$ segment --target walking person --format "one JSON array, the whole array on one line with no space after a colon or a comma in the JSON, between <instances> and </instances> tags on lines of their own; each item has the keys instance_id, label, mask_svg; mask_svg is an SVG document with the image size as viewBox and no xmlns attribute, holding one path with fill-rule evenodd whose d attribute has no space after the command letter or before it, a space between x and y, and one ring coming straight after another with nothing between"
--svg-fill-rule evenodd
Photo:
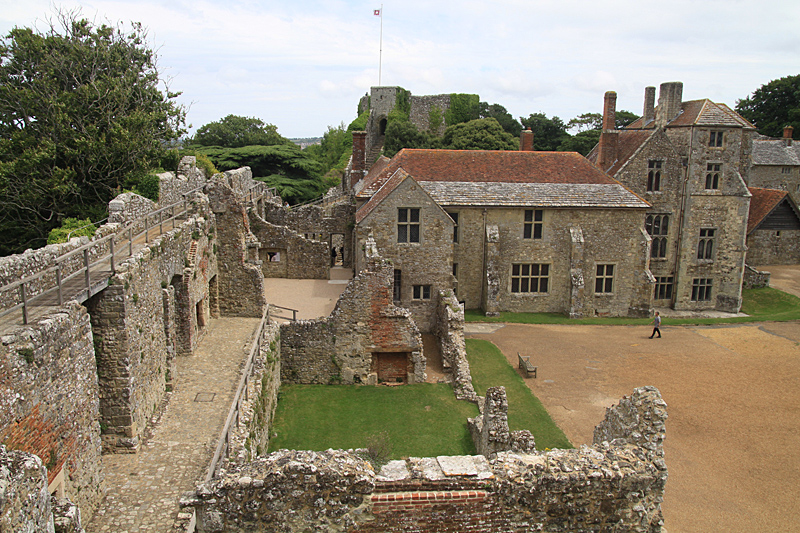
<instances>
[{"instance_id":1,"label":"walking person","mask_svg":"<svg viewBox=\"0 0 800 533\"><path fill-rule=\"evenodd\" d=\"M653 332L649 338L652 339L657 334L658 338L661 338L660 326L661 324L661 318L659 312L655 311L653 322L654 327Z\"/></svg>"}]
</instances>

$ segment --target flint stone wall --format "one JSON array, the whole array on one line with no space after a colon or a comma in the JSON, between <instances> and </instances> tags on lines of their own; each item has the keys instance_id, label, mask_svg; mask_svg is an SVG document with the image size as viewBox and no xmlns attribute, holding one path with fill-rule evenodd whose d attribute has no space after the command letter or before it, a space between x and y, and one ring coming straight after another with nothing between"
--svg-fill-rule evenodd
<instances>
[{"instance_id":1,"label":"flint stone wall","mask_svg":"<svg viewBox=\"0 0 800 533\"><path fill-rule=\"evenodd\" d=\"M529 430L522 430L511 432L508 425L508 403L505 388L501 387L490 387L487 391L483 402L478 402L482 413L477 417L468 419L469 429L478 454L494 458L498 452L509 451L520 453L535 453L535 439Z\"/></svg>"},{"instance_id":2,"label":"flint stone wall","mask_svg":"<svg viewBox=\"0 0 800 533\"><path fill-rule=\"evenodd\" d=\"M144 217L151 212L157 209L157 204L149 199L134 193L122 193L109 202L108 208L109 212L108 223L115 223L124 226L133 222L142 220L141 228L135 228L134 233L144 230L143 221Z\"/></svg>"},{"instance_id":3,"label":"flint stone wall","mask_svg":"<svg viewBox=\"0 0 800 533\"><path fill-rule=\"evenodd\" d=\"M446 112L450 109L451 98L450 94L442 94L440 95L416 96L411 96L410 103L410 122L414 124L419 131L430 131L431 127L430 120L431 111L435 108L439 110L441 118L441 122L435 130L430 132L440 137L446 128L445 117Z\"/></svg>"},{"instance_id":4,"label":"flint stone wall","mask_svg":"<svg viewBox=\"0 0 800 533\"><path fill-rule=\"evenodd\" d=\"M7 451L5 446L0 445L0 531L21 532L54 533L53 515L50 505L50 495L47 489L47 470L38 456L20 451Z\"/></svg>"},{"instance_id":5,"label":"flint stone wall","mask_svg":"<svg viewBox=\"0 0 800 533\"><path fill-rule=\"evenodd\" d=\"M90 320L85 308L74 302L68 302L57 311L47 315L34 324L16 329L13 333L0 337L0 442L14 449L37 455L50 468L44 479L44 492L63 468L65 494L84 509L88 517L103 495L103 480L100 467L101 443L100 435L98 382Z\"/></svg>"},{"instance_id":6,"label":"flint stone wall","mask_svg":"<svg viewBox=\"0 0 800 533\"><path fill-rule=\"evenodd\" d=\"M260 244L259 255L263 277L268 278L315 279L328 279L331 263L329 243L307 239L286 226L271 224L251 211L250 216L250 229ZM280 261L271 261L268 252L279 252Z\"/></svg>"},{"instance_id":7,"label":"flint stone wall","mask_svg":"<svg viewBox=\"0 0 800 533\"><path fill-rule=\"evenodd\" d=\"M148 420L160 407L169 380L175 372L175 355L191 354L202 337L216 299L217 260L213 250L216 246L214 226L215 221L205 197L199 196L195 200L194 214L174 229L160 236L132 257L120 264L108 287L86 302L91 314L99 376L104 451L117 453L136 452Z\"/></svg>"},{"instance_id":8,"label":"flint stone wall","mask_svg":"<svg viewBox=\"0 0 800 533\"><path fill-rule=\"evenodd\" d=\"M173 204L182 200L185 193L203 186L207 181L207 177L204 170L196 168L196 156L185 156L180 160L176 173L168 172L159 174L159 205L162 207Z\"/></svg>"},{"instance_id":9,"label":"flint stone wall","mask_svg":"<svg viewBox=\"0 0 800 533\"><path fill-rule=\"evenodd\" d=\"M466 355L466 349L464 335L464 311L452 291L443 291L438 293L438 299L436 313L435 331L444 368L452 373L453 379L452 386L457 399L478 403L478 397L473 387L469 365Z\"/></svg>"},{"instance_id":10,"label":"flint stone wall","mask_svg":"<svg viewBox=\"0 0 800 533\"><path fill-rule=\"evenodd\" d=\"M421 334L407 310L396 307L392 302L393 265L381 260L370 262L367 269L361 271L346 287L330 316L319 320L294 322L281 325L281 380L285 383L340 383L349 384L360 383L377 384L377 376L373 368L373 353L409 353L408 383L424 382L426 376Z\"/></svg>"},{"instance_id":11,"label":"flint stone wall","mask_svg":"<svg viewBox=\"0 0 800 533\"><path fill-rule=\"evenodd\" d=\"M661 455L665 412L658 390L644 387L607 412L606 420L598 428L598 436L616 438L575 449L526 454L501 452L491 461L482 456L417 458L389 462L378 474L354 451L307 452L282 450L230 471L183 499L182 505L197 510L199 533L254 531L297 532L315 530L338 532L434 532L623 531L656 533L662 531L661 505L667 474Z\"/></svg>"},{"instance_id":12,"label":"flint stone wall","mask_svg":"<svg viewBox=\"0 0 800 533\"><path fill-rule=\"evenodd\" d=\"M748 265L745 265L743 280L743 289L759 288L768 287L770 286L771 273L767 271L760 271Z\"/></svg>"}]
</instances>

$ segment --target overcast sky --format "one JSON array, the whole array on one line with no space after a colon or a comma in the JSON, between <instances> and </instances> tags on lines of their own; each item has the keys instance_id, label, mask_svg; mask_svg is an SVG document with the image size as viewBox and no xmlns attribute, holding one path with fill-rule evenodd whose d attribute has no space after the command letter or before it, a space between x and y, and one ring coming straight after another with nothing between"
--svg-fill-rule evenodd
<instances>
[{"instance_id":1,"label":"overcast sky","mask_svg":"<svg viewBox=\"0 0 800 533\"><path fill-rule=\"evenodd\" d=\"M504 105L515 118L539 111L567 120L585 112L601 112L604 91L618 92L617 108L641 114L644 87L668 81L684 81L684 100L706 98L731 105L770 80L800 73L800 0L458 0L384 0L381 85L399 85L417 95L452 93L478 93L482 101ZM158 0L98 0L54 3L47 0L0 0L0 32L4 37L13 26L35 26L43 29L55 6L81 7L83 15L98 22L142 22L148 29L152 46L158 50L160 71L170 79L170 90L182 91L181 102L189 107L188 122L195 128L230 114L253 116L278 126L278 132L287 137L321 136L329 125L347 124L356 117L358 99L379 83L380 17L373 15L381 1L347 0Z\"/></svg>"}]
</instances>

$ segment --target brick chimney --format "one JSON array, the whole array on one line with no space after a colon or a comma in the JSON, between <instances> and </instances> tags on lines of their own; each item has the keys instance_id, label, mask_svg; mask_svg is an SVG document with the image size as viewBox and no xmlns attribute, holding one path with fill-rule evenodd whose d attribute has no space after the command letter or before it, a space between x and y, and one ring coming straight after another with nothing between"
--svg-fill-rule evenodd
<instances>
[{"instance_id":1,"label":"brick chimney","mask_svg":"<svg viewBox=\"0 0 800 533\"><path fill-rule=\"evenodd\" d=\"M530 128L527 128L521 132L520 137L520 151L534 151L534 134Z\"/></svg>"},{"instance_id":2,"label":"brick chimney","mask_svg":"<svg viewBox=\"0 0 800 533\"><path fill-rule=\"evenodd\" d=\"M350 177L349 189L352 190L352 187L366 174L366 145L367 131L353 131L352 134L353 142L352 163Z\"/></svg>"},{"instance_id":3,"label":"brick chimney","mask_svg":"<svg viewBox=\"0 0 800 533\"><path fill-rule=\"evenodd\" d=\"M681 109L683 84L680 82L665 82L660 85L660 90L658 104L658 108L656 114L656 126L661 128L677 117Z\"/></svg>"},{"instance_id":4,"label":"brick chimney","mask_svg":"<svg viewBox=\"0 0 800 533\"><path fill-rule=\"evenodd\" d=\"M786 145L787 146L791 146L792 144L793 132L793 127L791 126L785 126L783 130L783 138Z\"/></svg>"},{"instance_id":5,"label":"brick chimney","mask_svg":"<svg viewBox=\"0 0 800 533\"><path fill-rule=\"evenodd\" d=\"M652 86L645 87L644 106L642 120L643 127L646 127L650 123L652 128L655 115L655 100L656 88Z\"/></svg>"},{"instance_id":6,"label":"brick chimney","mask_svg":"<svg viewBox=\"0 0 800 533\"><path fill-rule=\"evenodd\" d=\"M615 91L607 91L604 97L603 120L603 129L600 137L597 162L602 170L606 171L613 165L617 158L617 148L619 133L615 128L616 100L617 96Z\"/></svg>"}]
</instances>

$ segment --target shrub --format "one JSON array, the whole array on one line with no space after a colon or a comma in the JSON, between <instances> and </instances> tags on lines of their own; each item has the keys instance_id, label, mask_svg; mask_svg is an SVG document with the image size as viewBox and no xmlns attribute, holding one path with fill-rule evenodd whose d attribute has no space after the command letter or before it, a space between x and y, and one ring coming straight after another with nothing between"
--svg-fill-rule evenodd
<instances>
[{"instance_id":1,"label":"shrub","mask_svg":"<svg viewBox=\"0 0 800 533\"><path fill-rule=\"evenodd\" d=\"M68 238L79 236L94 236L96 229L95 225L88 219L66 218L60 227L52 229L48 236L47 244L63 243L68 242Z\"/></svg>"},{"instance_id":2,"label":"shrub","mask_svg":"<svg viewBox=\"0 0 800 533\"><path fill-rule=\"evenodd\" d=\"M158 202L160 191L160 178L155 174L146 174L139 182L133 191L138 194L155 202Z\"/></svg>"}]
</instances>

